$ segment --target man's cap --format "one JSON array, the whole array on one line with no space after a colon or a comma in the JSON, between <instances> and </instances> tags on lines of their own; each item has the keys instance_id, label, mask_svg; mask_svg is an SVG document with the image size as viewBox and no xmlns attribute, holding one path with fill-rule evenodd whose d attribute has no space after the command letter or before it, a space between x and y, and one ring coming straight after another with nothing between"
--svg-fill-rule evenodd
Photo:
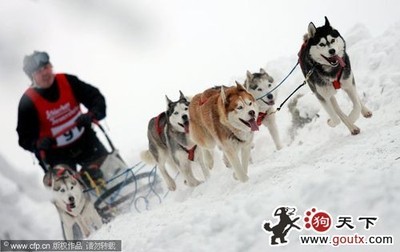
<instances>
[{"instance_id":1,"label":"man's cap","mask_svg":"<svg viewBox=\"0 0 400 252\"><path fill-rule=\"evenodd\" d=\"M23 62L23 69L30 79L32 79L32 77L33 73L49 63L50 63L49 59L49 55L45 52L34 51L33 54L25 56Z\"/></svg>"}]
</instances>

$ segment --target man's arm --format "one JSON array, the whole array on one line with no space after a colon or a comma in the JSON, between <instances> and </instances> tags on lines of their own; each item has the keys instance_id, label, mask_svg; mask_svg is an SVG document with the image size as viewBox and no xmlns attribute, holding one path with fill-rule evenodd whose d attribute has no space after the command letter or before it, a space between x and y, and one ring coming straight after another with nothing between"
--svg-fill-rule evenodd
<instances>
[{"instance_id":1,"label":"man's arm","mask_svg":"<svg viewBox=\"0 0 400 252\"><path fill-rule=\"evenodd\" d=\"M94 114L95 119L100 120L106 118L106 102L104 97L99 90L99 89L89 84L82 81L75 76L71 75L66 75L68 80L71 85L72 90L78 102L82 103L88 110Z\"/></svg>"},{"instance_id":2,"label":"man's arm","mask_svg":"<svg viewBox=\"0 0 400 252\"><path fill-rule=\"evenodd\" d=\"M33 152L37 151L36 150L36 143L38 139L39 133L39 124L37 112L31 100L27 96L23 95L21 98L18 108L18 114L17 131L19 139L19 145L26 150Z\"/></svg>"}]
</instances>

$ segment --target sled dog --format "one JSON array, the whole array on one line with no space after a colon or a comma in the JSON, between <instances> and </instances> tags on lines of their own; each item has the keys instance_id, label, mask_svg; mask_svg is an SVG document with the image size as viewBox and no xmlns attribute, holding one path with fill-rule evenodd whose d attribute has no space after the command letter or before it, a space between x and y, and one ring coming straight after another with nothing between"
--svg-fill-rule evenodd
<instances>
[{"instance_id":1,"label":"sled dog","mask_svg":"<svg viewBox=\"0 0 400 252\"><path fill-rule=\"evenodd\" d=\"M166 163L181 172L185 180L185 184L191 187L197 187L201 182L195 178L192 171L191 161L199 161L205 178L209 178L209 171L202 163L201 153L196 146L191 140L189 136L189 118L188 111L189 101L180 90L180 97L178 101L173 102L166 96L167 110L149 121L148 128L149 149L141 153L141 159L148 164L157 164L164 180L167 185L168 189L172 191L176 190L176 184L174 180L170 175L166 169Z\"/></svg>"},{"instance_id":2,"label":"sled dog","mask_svg":"<svg viewBox=\"0 0 400 252\"><path fill-rule=\"evenodd\" d=\"M65 164L55 165L52 172L47 172L43 180L46 187L51 188L53 197L53 202L57 209L61 220L65 240L80 240L89 236L92 231L100 228L102 224L102 220L88 196L83 193L84 188L79 181L75 178L76 173Z\"/></svg>"},{"instance_id":3,"label":"sled dog","mask_svg":"<svg viewBox=\"0 0 400 252\"><path fill-rule=\"evenodd\" d=\"M277 126L276 123L275 110L274 106L277 93L276 91L270 92L275 86L274 80L262 67L259 73L252 73L249 71L247 71L247 77L244 86L254 97L258 106L259 112L257 118L257 125L259 126L262 124L267 127L271 135L277 150L281 149L282 147Z\"/></svg>"},{"instance_id":4,"label":"sled dog","mask_svg":"<svg viewBox=\"0 0 400 252\"><path fill-rule=\"evenodd\" d=\"M346 44L343 38L336 29L331 26L326 16L325 19L325 25L317 28L311 21L308 27L308 32L304 37L304 42L299 54L299 60L302 70L304 76L309 76L307 81L309 86L319 101L330 117L327 122L330 127L335 127L342 121L354 136L359 134L360 130L354 123L359 117L360 113L367 118L371 117L372 113L361 101L357 93L354 77L351 68L349 56L346 52ZM351 112L347 116L340 108L335 97L337 89L343 89L349 97L353 105Z\"/></svg>"},{"instance_id":5,"label":"sled dog","mask_svg":"<svg viewBox=\"0 0 400 252\"><path fill-rule=\"evenodd\" d=\"M204 158L209 159L208 162L212 164L212 156L211 151L217 146L221 149L234 171L234 176L242 182L248 181L247 171L250 157L250 152L254 131L258 130L258 126L256 122L256 118L258 111L254 98L241 84L237 83L236 86L228 87L216 87L208 89L202 93L198 94L193 97L189 107L190 123L190 135L194 142L202 148Z\"/></svg>"}]
</instances>

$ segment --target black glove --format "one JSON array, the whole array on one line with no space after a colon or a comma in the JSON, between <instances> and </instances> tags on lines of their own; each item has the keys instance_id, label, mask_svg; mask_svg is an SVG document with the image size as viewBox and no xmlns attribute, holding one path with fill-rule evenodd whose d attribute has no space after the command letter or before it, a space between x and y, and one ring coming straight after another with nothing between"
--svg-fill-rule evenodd
<instances>
[{"instance_id":1,"label":"black glove","mask_svg":"<svg viewBox=\"0 0 400 252\"><path fill-rule=\"evenodd\" d=\"M76 122L77 127L90 127L92 122L94 118L94 117L93 113L89 112L84 114L83 114L78 117L75 122Z\"/></svg>"},{"instance_id":2,"label":"black glove","mask_svg":"<svg viewBox=\"0 0 400 252\"><path fill-rule=\"evenodd\" d=\"M55 144L55 140L53 138L49 137L45 137L43 138L38 140L37 145L37 149L40 150L49 151L47 150L51 149L52 145Z\"/></svg>"}]
</instances>

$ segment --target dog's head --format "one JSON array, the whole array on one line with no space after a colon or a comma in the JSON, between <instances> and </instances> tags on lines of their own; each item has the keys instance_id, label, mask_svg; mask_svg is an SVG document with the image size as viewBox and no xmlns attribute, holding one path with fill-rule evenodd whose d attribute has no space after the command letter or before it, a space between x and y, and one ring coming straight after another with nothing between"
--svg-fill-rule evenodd
<instances>
[{"instance_id":1,"label":"dog's head","mask_svg":"<svg viewBox=\"0 0 400 252\"><path fill-rule=\"evenodd\" d=\"M309 48L309 53L311 57L315 62L320 64L326 67L330 67L334 68L339 66L339 65L343 66L344 62L343 58L345 54L346 47L344 39L341 36L338 31L331 26L327 17L325 17L325 25L320 27L316 28L314 24L311 22L308 27L308 34L306 35L307 45Z\"/></svg>"},{"instance_id":2,"label":"dog's head","mask_svg":"<svg viewBox=\"0 0 400 252\"><path fill-rule=\"evenodd\" d=\"M184 133L188 133L189 131L189 111L188 113L189 102L188 98L180 91L180 96L179 100L175 102L171 101L166 95L167 109L166 113L169 121L172 126L176 131Z\"/></svg>"},{"instance_id":3,"label":"dog's head","mask_svg":"<svg viewBox=\"0 0 400 252\"><path fill-rule=\"evenodd\" d=\"M240 84L236 82L236 86L230 87L229 88L221 87L220 95L222 104L220 108L220 113L223 113L226 119L230 125L237 129L245 132L249 132L259 130L256 122L256 118L258 114L258 108L256 105L254 97Z\"/></svg>"},{"instance_id":4,"label":"dog's head","mask_svg":"<svg viewBox=\"0 0 400 252\"><path fill-rule=\"evenodd\" d=\"M258 100L256 101L260 111L266 111L270 108L275 104L276 95L277 95L276 91L270 92L275 86L273 78L262 68L261 68L259 73L252 73L249 71L247 71L247 77L244 85L247 90Z\"/></svg>"},{"instance_id":5,"label":"dog's head","mask_svg":"<svg viewBox=\"0 0 400 252\"><path fill-rule=\"evenodd\" d=\"M84 197L83 192L83 188L77 179L76 180L75 174L69 166L64 164L60 164L53 167L52 171L47 172L44 177L43 182L46 187L51 188L53 194L53 198L56 205L60 208L67 212L73 212L74 210L81 201L82 197Z\"/></svg>"},{"instance_id":6,"label":"dog's head","mask_svg":"<svg viewBox=\"0 0 400 252\"><path fill-rule=\"evenodd\" d=\"M274 214L274 216L289 216L294 215L296 210L295 208L285 207L279 207L281 208L277 208Z\"/></svg>"}]
</instances>

